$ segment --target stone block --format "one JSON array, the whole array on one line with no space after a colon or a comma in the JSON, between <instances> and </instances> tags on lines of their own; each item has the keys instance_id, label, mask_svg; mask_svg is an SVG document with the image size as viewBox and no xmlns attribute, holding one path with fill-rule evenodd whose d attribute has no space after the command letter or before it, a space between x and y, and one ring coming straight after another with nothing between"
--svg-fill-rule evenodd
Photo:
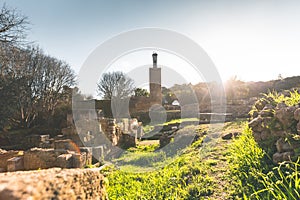
<instances>
[{"instance_id":1,"label":"stone block","mask_svg":"<svg viewBox=\"0 0 300 200\"><path fill-rule=\"evenodd\" d=\"M101 175L99 170L87 169L80 170L76 169L64 169L54 168L50 169L27 172L20 171L11 173L0 173L0 200L18 200L23 199L30 200L28 199L37 200L48 200L52 199L59 200L87 200L96 199L100 200L108 199L105 190L105 180L103 175Z\"/></svg>"},{"instance_id":2,"label":"stone block","mask_svg":"<svg viewBox=\"0 0 300 200\"><path fill-rule=\"evenodd\" d=\"M7 171L11 172L16 171L24 170L24 161L23 156L19 156L21 157L14 157L7 160Z\"/></svg>"},{"instance_id":3,"label":"stone block","mask_svg":"<svg viewBox=\"0 0 300 200\"><path fill-rule=\"evenodd\" d=\"M7 160L14 157L18 156L19 152L20 151L2 151L4 152L0 153L0 168L2 168L6 170L7 168Z\"/></svg>"},{"instance_id":4,"label":"stone block","mask_svg":"<svg viewBox=\"0 0 300 200\"><path fill-rule=\"evenodd\" d=\"M65 168L71 168L73 163L72 160L72 154L62 154L58 156L56 160L56 167Z\"/></svg>"},{"instance_id":5,"label":"stone block","mask_svg":"<svg viewBox=\"0 0 300 200\"><path fill-rule=\"evenodd\" d=\"M55 167L56 162L57 154L63 154L61 153L55 152L54 149L48 149L34 148L24 152L24 169L27 170L47 169L48 168Z\"/></svg>"},{"instance_id":6,"label":"stone block","mask_svg":"<svg viewBox=\"0 0 300 200\"><path fill-rule=\"evenodd\" d=\"M83 168L85 166L86 160L85 161L86 157L86 153L84 152L80 153L76 153L72 154L72 161L73 159L72 167L75 168Z\"/></svg>"}]
</instances>

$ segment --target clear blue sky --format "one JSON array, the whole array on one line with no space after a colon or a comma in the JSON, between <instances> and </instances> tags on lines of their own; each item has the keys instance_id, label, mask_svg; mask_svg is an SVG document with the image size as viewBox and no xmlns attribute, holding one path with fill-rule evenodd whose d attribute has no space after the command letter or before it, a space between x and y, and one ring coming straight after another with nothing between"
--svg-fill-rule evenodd
<instances>
[{"instance_id":1,"label":"clear blue sky","mask_svg":"<svg viewBox=\"0 0 300 200\"><path fill-rule=\"evenodd\" d=\"M235 74L239 79L247 81L276 79L279 73L284 77L300 75L300 1L266 1L256 0L248 1L202 1L198 0L192 1L172 0L158 1L132 0L106 1L88 0L84 1L74 0L15 0L1 1L6 3L8 7L16 8L29 18L32 27L29 33L29 40L34 41L43 48L45 52L66 61L78 72L81 66L89 54L100 44L111 37L121 32L137 28L152 27L167 28L184 34L192 39L202 46L214 62L224 81Z\"/></svg>"}]
</instances>

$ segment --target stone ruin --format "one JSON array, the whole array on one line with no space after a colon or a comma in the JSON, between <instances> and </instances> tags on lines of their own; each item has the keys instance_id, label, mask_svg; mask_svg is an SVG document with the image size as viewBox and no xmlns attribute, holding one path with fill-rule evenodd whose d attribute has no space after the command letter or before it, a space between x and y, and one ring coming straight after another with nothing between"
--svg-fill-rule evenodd
<instances>
[{"instance_id":1,"label":"stone ruin","mask_svg":"<svg viewBox=\"0 0 300 200\"><path fill-rule=\"evenodd\" d=\"M143 135L141 123L140 123L135 119L122 119L118 124L115 119L103 118L99 119L99 122L86 119L78 121L80 126L79 130L76 129L72 119L68 114L69 127L62 129L62 134L52 138L48 135L35 135L27 136L23 141L23 145L27 146L28 150L21 151L13 150L8 151L4 150L0 150L0 172L12 171L44 169L56 167L65 168L82 168L98 161L102 163L107 155L110 155L112 147L118 147L125 148L134 147L138 138L139 138Z\"/></svg>"},{"instance_id":2,"label":"stone ruin","mask_svg":"<svg viewBox=\"0 0 300 200\"><path fill-rule=\"evenodd\" d=\"M26 151L19 151L13 150L9 151L1 150L0 153L0 170L3 172L8 171L8 172L24 170L31 170L44 169L56 167L65 168L81 168L92 163L92 155L90 150L83 147L79 148L69 139L64 140L56 140L53 144L53 148L32 148Z\"/></svg>"},{"instance_id":3,"label":"stone ruin","mask_svg":"<svg viewBox=\"0 0 300 200\"><path fill-rule=\"evenodd\" d=\"M276 104L272 98L265 99L261 99L256 102L254 106L254 111L252 114L253 120L249 123L249 127L252 129L254 138L261 147L266 150L268 154L271 154L274 163L278 163L284 161L288 161L297 159L300 155L300 142L299 138L300 132L300 110L299 105L293 106L288 106L284 103L280 103Z\"/></svg>"}]
</instances>

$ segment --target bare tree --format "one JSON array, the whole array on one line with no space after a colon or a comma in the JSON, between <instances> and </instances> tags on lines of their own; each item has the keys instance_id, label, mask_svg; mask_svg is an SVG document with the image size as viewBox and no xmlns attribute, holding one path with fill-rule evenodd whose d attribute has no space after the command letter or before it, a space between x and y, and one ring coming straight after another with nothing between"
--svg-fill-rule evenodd
<instances>
[{"instance_id":1,"label":"bare tree","mask_svg":"<svg viewBox=\"0 0 300 200\"><path fill-rule=\"evenodd\" d=\"M134 82L131 78L126 76L123 72L110 72L108 73L104 73L99 83L98 84L98 89L99 95L102 95L104 99L108 99L110 100L114 97L120 99L122 99L130 97L133 93L135 88L134 86Z\"/></svg>"},{"instance_id":2,"label":"bare tree","mask_svg":"<svg viewBox=\"0 0 300 200\"><path fill-rule=\"evenodd\" d=\"M0 60L1 73L0 76L0 94L2 97L0 100L0 104L4 105L2 113L6 110L12 108L7 102L16 102L12 105L15 109L14 115L8 116L13 123L25 127L30 127L36 120L39 115L43 114L42 118L47 118L53 116L55 109L59 102L64 99L63 88L65 86L73 86L75 82L75 76L69 65L64 62L52 57L46 55L37 47L29 47L26 49L14 48L9 51L5 51L6 55L9 59Z\"/></svg>"},{"instance_id":3,"label":"bare tree","mask_svg":"<svg viewBox=\"0 0 300 200\"><path fill-rule=\"evenodd\" d=\"M29 23L27 17L22 15L15 9L10 9L4 4L1 9L0 12L0 42L9 43L20 43L24 38L25 40L27 27Z\"/></svg>"}]
</instances>

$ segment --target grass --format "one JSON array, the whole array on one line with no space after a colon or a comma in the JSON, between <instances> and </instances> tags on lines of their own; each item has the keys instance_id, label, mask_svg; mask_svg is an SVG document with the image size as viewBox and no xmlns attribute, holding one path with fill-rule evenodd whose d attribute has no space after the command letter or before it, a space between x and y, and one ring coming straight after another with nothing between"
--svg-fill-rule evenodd
<instances>
[{"instance_id":1,"label":"grass","mask_svg":"<svg viewBox=\"0 0 300 200\"><path fill-rule=\"evenodd\" d=\"M236 195L244 199L289 199L293 200L300 199L300 184L299 159L295 162L284 162L277 166L273 165L267 155L257 144L254 140L251 130L246 126L241 137L240 137L234 141L228 150L230 154L229 163L231 174L231 178L236 188Z\"/></svg>"},{"instance_id":2,"label":"grass","mask_svg":"<svg viewBox=\"0 0 300 200\"><path fill-rule=\"evenodd\" d=\"M171 159L153 161L156 151L156 146L147 147L143 146L129 149L131 154L124 155L121 159L126 164L119 168L104 169L104 173L107 177L109 181L108 193L110 199L205 199L209 198L216 199L221 196L224 200L234 190L231 186L227 169L227 162L225 150L229 142L220 139L209 141L204 149L202 143L205 136L201 136L188 147L182 150L181 154L178 154L175 158ZM182 134L190 131L201 132L208 129L208 125L199 125L197 126L188 126L181 130ZM147 163L157 167L155 171L149 171L147 167L135 166L135 162L141 158L153 163ZM222 191L226 188L226 194ZM141 173L136 173L139 169ZM234 122L232 126L236 125Z\"/></svg>"},{"instance_id":3,"label":"grass","mask_svg":"<svg viewBox=\"0 0 300 200\"><path fill-rule=\"evenodd\" d=\"M120 168L114 167L104 168L102 172L109 181L109 185L107 189L110 199L216 199L300 199L299 159L297 162L282 163L278 166L273 165L267 155L258 145L254 140L251 129L249 129L245 121L227 122L222 128L213 130L213 132L208 131L207 135L203 136L186 148L178 155L171 159L166 158L162 155L155 154L157 150L157 144L140 145L136 148L131 148L129 152L133 155L126 154L120 159L124 162L128 162ZM240 136L231 140L223 140L219 137L208 140L204 139L212 134L234 131L243 131ZM142 158L156 169L151 171L150 168L134 164ZM207 127L201 125L193 127L193 131L206 130ZM192 131L192 127L189 127L182 132ZM143 173L135 173L138 171Z\"/></svg>"}]
</instances>

